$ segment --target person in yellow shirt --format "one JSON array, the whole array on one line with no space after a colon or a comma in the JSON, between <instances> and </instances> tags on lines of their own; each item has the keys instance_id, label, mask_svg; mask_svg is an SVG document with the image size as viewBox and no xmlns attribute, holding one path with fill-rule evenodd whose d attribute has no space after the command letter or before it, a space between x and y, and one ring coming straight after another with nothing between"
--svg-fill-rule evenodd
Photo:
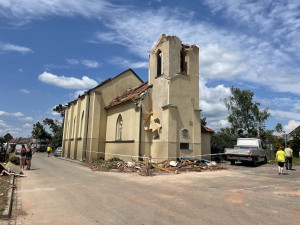
<instances>
[{"instance_id":1,"label":"person in yellow shirt","mask_svg":"<svg viewBox=\"0 0 300 225\"><path fill-rule=\"evenodd\" d=\"M47 148L48 157L49 157L52 150L52 149L49 145Z\"/></svg>"},{"instance_id":2,"label":"person in yellow shirt","mask_svg":"<svg viewBox=\"0 0 300 225\"><path fill-rule=\"evenodd\" d=\"M276 153L276 160L278 163L278 167L279 173L277 174L282 175L283 175L283 169L286 156L285 152L283 151L283 147L279 147L279 149Z\"/></svg>"},{"instance_id":3,"label":"person in yellow shirt","mask_svg":"<svg viewBox=\"0 0 300 225\"><path fill-rule=\"evenodd\" d=\"M286 170L291 170L292 168L293 151L290 147L291 146L288 146L284 151L286 155Z\"/></svg>"}]
</instances>

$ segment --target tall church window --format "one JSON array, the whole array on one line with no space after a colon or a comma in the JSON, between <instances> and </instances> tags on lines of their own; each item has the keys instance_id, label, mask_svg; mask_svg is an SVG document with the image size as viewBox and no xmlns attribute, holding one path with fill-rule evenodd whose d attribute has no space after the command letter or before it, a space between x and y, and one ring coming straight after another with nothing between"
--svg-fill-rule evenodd
<instances>
[{"instance_id":1,"label":"tall church window","mask_svg":"<svg viewBox=\"0 0 300 225\"><path fill-rule=\"evenodd\" d=\"M163 73L162 57L162 53L161 50L158 50L157 54L156 52L157 62L157 77L160 77Z\"/></svg>"},{"instance_id":2,"label":"tall church window","mask_svg":"<svg viewBox=\"0 0 300 225\"><path fill-rule=\"evenodd\" d=\"M187 74L187 57L186 52L182 49L180 53L180 72L186 74Z\"/></svg>"},{"instance_id":3,"label":"tall church window","mask_svg":"<svg viewBox=\"0 0 300 225\"><path fill-rule=\"evenodd\" d=\"M123 123L123 120L121 115L119 115L117 120L116 127L116 140L122 140Z\"/></svg>"}]
</instances>

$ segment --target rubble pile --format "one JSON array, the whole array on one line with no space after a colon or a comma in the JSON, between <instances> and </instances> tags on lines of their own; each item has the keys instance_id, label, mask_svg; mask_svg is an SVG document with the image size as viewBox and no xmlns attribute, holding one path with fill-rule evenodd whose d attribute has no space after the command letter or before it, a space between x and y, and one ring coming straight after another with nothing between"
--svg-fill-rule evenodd
<instances>
[{"instance_id":1,"label":"rubble pile","mask_svg":"<svg viewBox=\"0 0 300 225\"><path fill-rule=\"evenodd\" d=\"M134 173L138 173L142 175L150 176L154 174L174 173L176 174L184 172L195 171L200 172L209 171L213 171L225 169L224 165L211 161L200 159L183 158L175 160L167 160L157 163L155 163L150 160L148 162L144 161L125 161L118 159L114 158L110 160L99 160L88 163L88 166L94 171L113 172Z\"/></svg>"}]
</instances>

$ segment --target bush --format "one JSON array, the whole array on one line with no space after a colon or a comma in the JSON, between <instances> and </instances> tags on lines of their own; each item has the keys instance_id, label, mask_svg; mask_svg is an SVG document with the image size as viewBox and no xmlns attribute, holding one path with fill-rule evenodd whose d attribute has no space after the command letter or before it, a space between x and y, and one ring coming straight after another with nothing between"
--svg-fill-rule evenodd
<instances>
[{"instance_id":1,"label":"bush","mask_svg":"<svg viewBox=\"0 0 300 225\"><path fill-rule=\"evenodd\" d=\"M17 156L11 156L9 159L10 162L16 165L20 165L20 158Z\"/></svg>"}]
</instances>

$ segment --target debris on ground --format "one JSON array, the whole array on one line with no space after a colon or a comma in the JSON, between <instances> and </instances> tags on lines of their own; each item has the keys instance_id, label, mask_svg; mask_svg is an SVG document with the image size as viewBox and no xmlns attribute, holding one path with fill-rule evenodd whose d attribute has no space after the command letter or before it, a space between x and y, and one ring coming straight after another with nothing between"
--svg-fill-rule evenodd
<instances>
[{"instance_id":1,"label":"debris on ground","mask_svg":"<svg viewBox=\"0 0 300 225\"><path fill-rule=\"evenodd\" d=\"M157 163L152 162L151 160L141 161L124 161L118 158L113 158L109 160L96 160L85 163L94 171L113 172L134 173L138 173L144 176L151 176L154 174L164 174L171 173L178 174L184 172L195 171L200 172L221 170L226 168L223 163L216 163L215 161L211 161L203 159L189 158L181 158L176 160L172 159L173 160L167 160Z\"/></svg>"},{"instance_id":2,"label":"debris on ground","mask_svg":"<svg viewBox=\"0 0 300 225\"><path fill-rule=\"evenodd\" d=\"M19 175L23 173L19 166L16 165L10 162L6 163L5 165L1 163L0 164L3 168L4 169L8 171L10 173L14 173Z\"/></svg>"}]
</instances>

